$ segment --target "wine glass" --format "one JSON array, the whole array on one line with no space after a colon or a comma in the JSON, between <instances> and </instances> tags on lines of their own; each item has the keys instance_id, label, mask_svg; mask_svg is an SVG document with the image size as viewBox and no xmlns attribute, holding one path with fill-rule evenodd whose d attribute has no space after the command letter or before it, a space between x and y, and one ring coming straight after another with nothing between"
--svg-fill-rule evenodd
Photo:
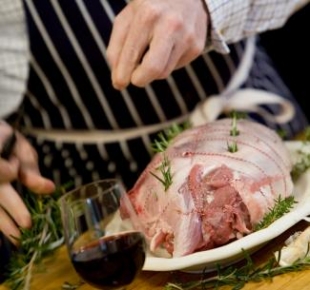
<instances>
[{"instance_id":1,"label":"wine glass","mask_svg":"<svg viewBox=\"0 0 310 290\"><path fill-rule=\"evenodd\" d=\"M115 179L105 179L85 185L64 194L59 200L65 239L71 261L76 271L83 280L90 285L98 289L110 290L115 289L123 289L132 282L142 269L145 260L146 252L146 244L142 229L139 220L123 186L121 182Z\"/></svg>"}]
</instances>

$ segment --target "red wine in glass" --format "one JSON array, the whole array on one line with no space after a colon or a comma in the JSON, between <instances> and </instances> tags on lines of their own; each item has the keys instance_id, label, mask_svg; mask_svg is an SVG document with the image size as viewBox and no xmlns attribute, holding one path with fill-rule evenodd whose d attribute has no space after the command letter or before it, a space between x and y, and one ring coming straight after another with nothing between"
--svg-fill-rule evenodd
<instances>
[{"instance_id":1,"label":"red wine in glass","mask_svg":"<svg viewBox=\"0 0 310 290\"><path fill-rule=\"evenodd\" d=\"M142 269L146 256L146 242L141 224L122 184L117 179L105 179L84 185L69 192L62 196L59 201L64 229L64 235L70 259L76 271L83 280L87 283L98 289L109 290L123 289L132 282Z\"/></svg>"},{"instance_id":2,"label":"red wine in glass","mask_svg":"<svg viewBox=\"0 0 310 290\"><path fill-rule=\"evenodd\" d=\"M89 244L84 246L77 251L71 254L71 261L76 271L82 278L86 282L96 288L105 290L118 289L131 283L140 271L145 261L145 241L140 232L127 232L102 238Z\"/></svg>"}]
</instances>

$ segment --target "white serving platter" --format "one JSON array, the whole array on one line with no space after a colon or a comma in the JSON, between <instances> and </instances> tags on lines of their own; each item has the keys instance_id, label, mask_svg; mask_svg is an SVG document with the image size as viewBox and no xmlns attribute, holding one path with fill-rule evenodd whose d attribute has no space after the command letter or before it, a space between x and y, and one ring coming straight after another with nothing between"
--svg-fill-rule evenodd
<instances>
[{"instance_id":1,"label":"white serving platter","mask_svg":"<svg viewBox=\"0 0 310 290\"><path fill-rule=\"evenodd\" d=\"M178 270L194 272L213 270L219 265L225 266L238 261L244 258L244 251L251 253L257 250L270 241L280 235L310 214L310 169L296 182L294 189L294 195L297 202L293 209L282 217L277 220L268 227L262 230L250 234L240 239L223 246L213 249L194 253L183 257L169 258L156 257L149 253L148 254L143 269L147 271L171 271ZM301 149L303 145L302 142L297 141L285 142L291 153L293 161L294 163L296 160L297 151Z\"/></svg>"}]
</instances>

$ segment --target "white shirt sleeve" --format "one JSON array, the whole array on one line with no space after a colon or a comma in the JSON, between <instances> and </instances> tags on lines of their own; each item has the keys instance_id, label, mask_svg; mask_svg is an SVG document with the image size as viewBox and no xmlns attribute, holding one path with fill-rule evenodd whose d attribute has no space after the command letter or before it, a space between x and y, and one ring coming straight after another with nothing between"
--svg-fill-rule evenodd
<instances>
[{"instance_id":1,"label":"white shirt sleeve","mask_svg":"<svg viewBox=\"0 0 310 290\"><path fill-rule=\"evenodd\" d=\"M0 3L0 118L5 116L14 111L21 102L25 89L28 76L28 60L29 54L28 37L26 29L25 17L22 0L1 0Z\"/></svg>"},{"instance_id":2,"label":"white shirt sleeve","mask_svg":"<svg viewBox=\"0 0 310 290\"><path fill-rule=\"evenodd\" d=\"M205 0L209 12L211 29L206 49L208 50L213 49L221 53L228 53L229 51L227 44L238 41L249 36L269 30L279 28L284 25L290 16L296 11L305 5L310 2L309 0L227 0Z\"/></svg>"}]
</instances>

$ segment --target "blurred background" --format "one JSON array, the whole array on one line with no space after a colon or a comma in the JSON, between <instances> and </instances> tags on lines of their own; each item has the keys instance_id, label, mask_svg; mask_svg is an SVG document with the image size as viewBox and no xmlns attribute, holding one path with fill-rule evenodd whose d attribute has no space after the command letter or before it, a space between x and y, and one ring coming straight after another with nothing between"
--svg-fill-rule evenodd
<instances>
[{"instance_id":1,"label":"blurred background","mask_svg":"<svg viewBox=\"0 0 310 290\"><path fill-rule=\"evenodd\" d=\"M310 107L305 104L310 98L310 4L309 4L300 10L291 17L283 28L263 33L261 37L262 42L275 64L283 78L303 108L307 115L309 122L310 120Z\"/></svg>"}]
</instances>

